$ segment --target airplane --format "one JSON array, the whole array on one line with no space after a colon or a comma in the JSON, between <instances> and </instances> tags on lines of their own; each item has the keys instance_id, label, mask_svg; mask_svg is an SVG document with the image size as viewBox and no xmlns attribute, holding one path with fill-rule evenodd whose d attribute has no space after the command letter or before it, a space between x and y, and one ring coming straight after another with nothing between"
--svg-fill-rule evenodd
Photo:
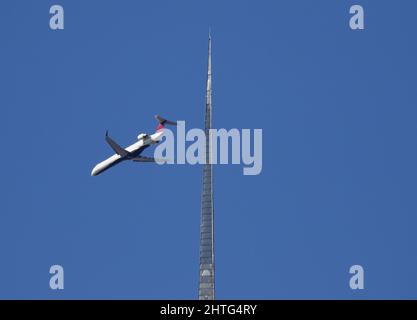
<instances>
[{"instance_id":1,"label":"airplane","mask_svg":"<svg viewBox=\"0 0 417 320\"><path fill-rule=\"evenodd\" d=\"M162 138L163 132L165 125L177 125L177 122L167 120L157 115L155 117L159 124L158 125L155 133L150 135L143 133L139 134L137 138L139 140L126 148L123 148L119 145L108 135L108 131L106 131L105 138L106 141L114 151L116 154L101 162L96 165L91 172L91 176L96 176L120 162L127 160L131 160L137 162L155 162L157 159L150 157L141 156L141 154L145 149L154 144L159 143Z\"/></svg>"}]
</instances>

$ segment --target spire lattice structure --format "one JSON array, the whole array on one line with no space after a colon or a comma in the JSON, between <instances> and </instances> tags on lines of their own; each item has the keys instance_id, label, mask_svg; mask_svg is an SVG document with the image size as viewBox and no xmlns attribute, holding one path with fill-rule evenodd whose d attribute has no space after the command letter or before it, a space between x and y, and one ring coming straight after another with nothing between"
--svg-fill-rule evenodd
<instances>
[{"instance_id":1,"label":"spire lattice structure","mask_svg":"<svg viewBox=\"0 0 417 320\"><path fill-rule=\"evenodd\" d=\"M206 91L205 124L206 146L206 161L203 170L203 185L201 203L200 240L200 257L199 300L214 300L214 227L213 185L212 174L212 163L211 159L212 155L212 139L210 131L212 127L212 105L211 101L212 93L211 55L211 37L209 34L208 49L208 69Z\"/></svg>"}]
</instances>

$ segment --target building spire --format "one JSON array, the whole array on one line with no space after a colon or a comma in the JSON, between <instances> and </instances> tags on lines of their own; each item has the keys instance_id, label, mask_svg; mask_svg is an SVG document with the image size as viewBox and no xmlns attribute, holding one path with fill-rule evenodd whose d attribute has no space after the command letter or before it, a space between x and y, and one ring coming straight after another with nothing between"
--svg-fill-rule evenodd
<instances>
[{"instance_id":1,"label":"building spire","mask_svg":"<svg viewBox=\"0 0 417 320\"><path fill-rule=\"evenodd\" d=\"M207 76L206 95L206 107L211 109L211 104L212 86L212 75L211 66L212 68L211 61L211 38L210 31L209 29L208 48L208 69ZM211 124L210 122L210 126L211 128ZM211 114L210 117L211 119Z\"/></svg>"},{"instance_id":2,"label":"building spire","mask_svg":"<svg viewBox=\"0 0 417 320\"><path fill-rule=\"evenodd\" d=\"M212 116L212 94L211 51L211 35L209 30L208 47L208 68L206 88L205 124L206 148L206 162L203 168L203 185L201 203L200 238L200 263L199 286L199 300L214 300L214 215L213 194L211 150L212 146L211 140Z\"/></svg>"}]
</instances>

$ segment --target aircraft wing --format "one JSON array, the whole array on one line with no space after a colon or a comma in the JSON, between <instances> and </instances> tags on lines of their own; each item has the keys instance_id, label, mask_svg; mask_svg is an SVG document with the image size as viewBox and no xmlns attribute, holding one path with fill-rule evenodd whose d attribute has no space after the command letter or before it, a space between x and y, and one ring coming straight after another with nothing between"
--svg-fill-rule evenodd
<instances>
[{"instance_id":1,"label":"aircraft wing","mask_svg":"<svg viewBox=\"0 0 417 320\"><path fill-rule=\"evenodd\" d=\"M136 162L154 162L156 161L155 158L151 157L140 156L138 157L137 157L130 159Z\"/></svg>"},{"instance_id":2,"label":"aircraft wing","mask_svg":"<svg viewBox=\"0 0 417 320\"><path fill-rule=\"evenodd\" d=\"M168 161L168 159L155 158L151 157L140 156L133 158L130 159L136 162L154 162L158 161L159 163L163 163Z\"/></svg>"},{"instance_id":3,"label":"aircraft wing","mask_svg":"<svg viewBox=\"0 0 417 320\"><path fill-rule=\"evenodd\" d=\"M105 137L106 141L115 152L122 157L125 157L130 153L127 151L116 143L115 141L108 136L108 131L106 131L106 135Z\"/></svg>"}]
</instances>

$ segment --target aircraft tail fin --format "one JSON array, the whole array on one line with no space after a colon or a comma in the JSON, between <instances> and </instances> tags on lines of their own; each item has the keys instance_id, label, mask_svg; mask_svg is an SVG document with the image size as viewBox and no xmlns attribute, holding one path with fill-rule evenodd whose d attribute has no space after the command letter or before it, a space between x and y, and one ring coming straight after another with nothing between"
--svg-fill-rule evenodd
<instances>
[{"instance_id":1,"label":"aircraft tail fin","mask_svg":"<svg viewBox=\"0 0 417 320\"><path fill-rule=\"evenodd\" d=\"M157 131L162 130L164 128L166 124L171 125L177 125L177 122L175 121L171 121L163 118L158 115L155 115L156 120L160 123L158 124L157 128Z\"/></svg>"}]
</instances>

